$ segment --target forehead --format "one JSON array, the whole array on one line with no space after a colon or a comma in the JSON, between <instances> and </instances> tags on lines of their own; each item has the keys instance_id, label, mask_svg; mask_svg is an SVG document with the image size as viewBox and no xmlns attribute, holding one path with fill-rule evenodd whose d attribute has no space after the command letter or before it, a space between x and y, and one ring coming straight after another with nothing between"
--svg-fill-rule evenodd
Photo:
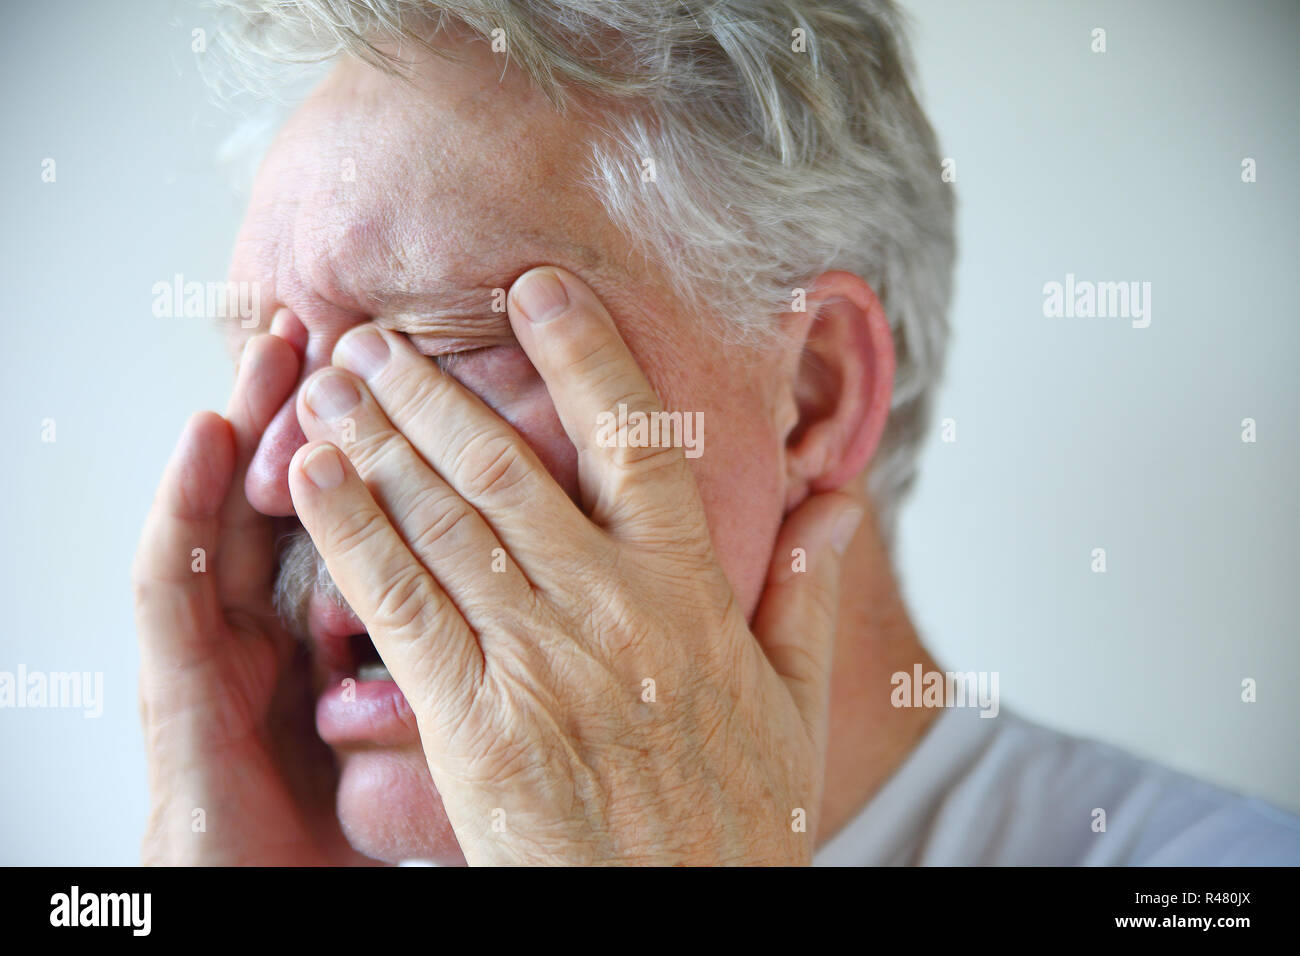
<instances>
[{"instance_id":1,"label":"forehead","mask_svg":"<svg viewBox=\"0 0 1300 956\"><path fill-rule=\"evenodd\" d=\"M340 308L370 315L417 314L424 309L481 312L491 295L529 267L549 261L595 278L609 261L626 268L625 242L583 182L587 172L589 127L574 117L561 115L517 73L480 45L470 45L448 60L424 52L406 76L394 76L357 61L343 60L292 116L266 158L236 250L233 273L274 281L276 300L291 304L308 293Z\"/></svg>"}]
</instances>

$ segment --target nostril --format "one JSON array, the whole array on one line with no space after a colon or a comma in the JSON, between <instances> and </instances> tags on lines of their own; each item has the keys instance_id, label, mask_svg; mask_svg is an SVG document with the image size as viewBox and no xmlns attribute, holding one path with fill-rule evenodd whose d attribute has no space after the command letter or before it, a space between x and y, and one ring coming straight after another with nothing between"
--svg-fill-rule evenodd
<instances>
[{"instance_id":1,"label":"nostril","mask_svg":"<svg viewBox=\"0 0 1300 956\"><path fill-rule=\"evenodd\" d=\"M245 482L245 492L249 502L255 510L269 516L287 516L295 514L288 486L288 467L296 450L306 443L306 438L299 426L294 403L291 398L276 414L262 436L249 464Z\"/></svg>"}]
</instances>

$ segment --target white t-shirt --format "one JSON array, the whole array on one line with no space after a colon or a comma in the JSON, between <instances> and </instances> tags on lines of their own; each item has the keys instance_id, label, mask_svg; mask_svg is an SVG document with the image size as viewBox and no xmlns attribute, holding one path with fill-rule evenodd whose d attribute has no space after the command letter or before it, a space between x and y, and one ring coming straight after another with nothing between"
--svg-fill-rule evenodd
<instances>
[{"instance_id":1,"label":"white t-shirt","mask_svg":"<svg viewBox=\"0 0 1300 956\"><path fill-rule=\"evenodd\" d=\"M818 852L813 863L824 866L902 865L1300 865L1300 819L1262 801L1232 793L1097 742L1076 738L1035 725L1002 709L996 718L981 718L974 708L950 708L938 717L906 761L859 814ZM1105 811L1105 832L1094 832L1097 808Z\"/></svg>"}]
</instances>

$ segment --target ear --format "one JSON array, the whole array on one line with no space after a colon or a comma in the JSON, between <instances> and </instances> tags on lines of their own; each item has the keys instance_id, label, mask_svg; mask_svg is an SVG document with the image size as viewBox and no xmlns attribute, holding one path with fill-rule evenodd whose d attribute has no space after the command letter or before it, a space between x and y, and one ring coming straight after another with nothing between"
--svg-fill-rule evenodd
<instances>
[{"instance_id":1,"label":"ear","mask_svg":"<svg viewBox=\"0 0 1300 956\"><path fill-rule=\"evenodd\" d=\"M798 419L786 437L787 508L792 508L809 495L838 489L863 472L877 450L891 407L895 361L892 336L884 311L872 288L862 278L842 270L821 274L808 292L805 313L788 313L783 320L792 333L803 336L803 347L792 393Z\"/></svg>"}]
</instances>

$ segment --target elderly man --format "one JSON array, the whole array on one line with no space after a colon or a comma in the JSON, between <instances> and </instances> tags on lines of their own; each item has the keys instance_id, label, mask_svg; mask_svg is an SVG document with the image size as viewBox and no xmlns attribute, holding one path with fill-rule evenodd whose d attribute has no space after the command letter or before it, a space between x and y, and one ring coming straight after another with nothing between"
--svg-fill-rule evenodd
<instances>
[{"instance_id":1,"label":"elderly man","mask_svg":"<svg viewBox=\"0 0 1300 956\"><path fill-rule=\"evenodd\" d=\"M333 70L297 110L264 159L230 277L262 288L268 329L231 328L239 368L228 412L191 418L157 494L135 565L143 707L154 803L144 853L153 862L308 864L371 862L750 864L827 863L1210 862L1298 858L1292 818L1117 753L1036 728L995 707L941 710L898 678L934 674L891 574L889 546L942 362L952 259L952 198L932 132L911 90L897 14L890 2L505 0L440 3L242 2L244 59L335 58Z\"/></svg>"}]
</instances>

